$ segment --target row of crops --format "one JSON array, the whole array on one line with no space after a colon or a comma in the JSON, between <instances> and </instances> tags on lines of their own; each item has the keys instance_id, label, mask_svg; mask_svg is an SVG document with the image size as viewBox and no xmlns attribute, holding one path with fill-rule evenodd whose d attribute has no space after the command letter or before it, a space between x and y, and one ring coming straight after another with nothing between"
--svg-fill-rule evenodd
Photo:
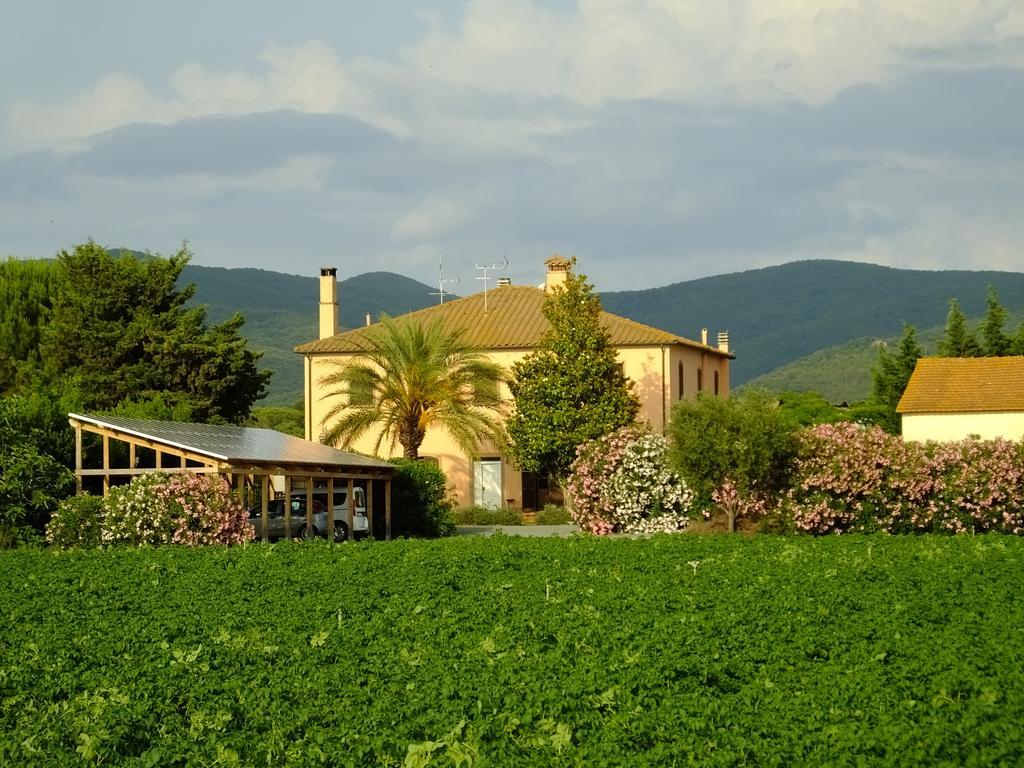
<instances>
[{"instance_id":1,"label":"row of crops","mask_svg":"<svg viewBox=\"0 0 1024 768\"><path fill-rule=\"evenodd\" d=\"M0 554L0 765L409 765L593 766L598 765L1016 765L1024 759L1024 541L1015 537L914 537L742 538L680 535L639 539L464 539L348 545L248 545L236 548L151 548L61 552L20 550Z\"/></svg>"}]
</instances>

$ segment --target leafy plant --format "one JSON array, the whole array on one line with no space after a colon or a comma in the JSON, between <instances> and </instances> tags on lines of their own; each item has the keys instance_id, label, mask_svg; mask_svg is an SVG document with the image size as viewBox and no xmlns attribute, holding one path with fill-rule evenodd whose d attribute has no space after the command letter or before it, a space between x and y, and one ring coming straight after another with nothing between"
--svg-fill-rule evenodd
<instances>
[{"instance_id":1,"label":"leafy plant","mask_svg":"<svg viewBox=\"0 0 1024 768\"><path fill-rule=\"evenodd\" d=\"M104 513L104 498L87 494L68 497L62 501L46 526L46 539L51 545L63 548L99 546L102 542L102 528Z\"/></svg>"},{"instance_id":2,"label":"leafy plant","mask_svg":"<svg viewBox=\"0 0 1024 768\"><path fill-rule=\"evenodd\" d=\"M447 489L447 479L443 471L435 464L431 462L403 459L395 459L392 463L398 467L392 482L393 494L393 534L397 536L424 536L428 537L447 536L453 534L455 525L452 515L453 504Z\"/></svg>"},{"instance_id":3,"label":"leafy plant","mask_svg":"<svg viewBox=\"0 0 1024 768\"><path fill-rule=\"evenodd\" d=\"M559 525L571 523L572 519L569 510L562 506L549 503L537 512L536 523L542 525Z\"/></svg>"},{"instance_id":4,"label":"leafy plant","mask_svg":"<svg viewBox=\"0 0 1024 768\"><path fill-rule=\"evenodd\" d=\"M519 510L510 508L495 508L475 506L458 508L454 514L455 522L460 525L522 525L522 517Z\"/></svg>"}]
</instances>

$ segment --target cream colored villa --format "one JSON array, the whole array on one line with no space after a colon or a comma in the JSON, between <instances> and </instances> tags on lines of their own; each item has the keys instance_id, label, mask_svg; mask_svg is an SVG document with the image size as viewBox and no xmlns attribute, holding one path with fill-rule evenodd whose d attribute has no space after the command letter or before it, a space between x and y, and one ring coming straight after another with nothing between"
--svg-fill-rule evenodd
<instances>
[{"instance_id":1,"label":"cream colored villa","mask_svg":"<svg viewBox=\"0 0 1024 768\"><path fill-rule=\"evenodd\" d=\"M902 434L907 441L953 441L976 435L985 439L1000 437L1015 441L1024 438L1024 357L950 358L920 358L896 410L902 417Z\"/></svg>"},{"instance_id":2,"label":"cream colored villa","mask_svg":"<svg viewBox=\"0 0 1024 768\"><path fill-rule=\"evenodd\" d=\"M719 333L717 346L709 346L705 329L700 342L694 341L605 312L601 318L642 407L637 418L663 433L674 401L704 391L727 397L729 390L729 349L727 333ZM564 282L572 262L556 254L545 262L548 269L544 288L511 285L501 278L497 288L414 312L405 317L430 319L441 316L450 327L464 329L467 342L487 351L490 357L507 368L533 350L549 325L541 310L545 294ZM515 507L527 510L540 508L547 500L547 479L521 472L492 445L481 445L478 459L463 456L442 429L428 432L419 455L437 461L445 472L460 504ZM320 338L295 348L304 358L305 384L305 431L307 439L318 440L324 431L323 419L333 403L319 381L335 369L335 363L359 354L366 327L338 334L338 305L336 271L332 267L320 270ZM375 439L369 437L352 446L355 450L370 453ZM400 445L394 455L401 455Z\"/></svg>"}]
</instances>

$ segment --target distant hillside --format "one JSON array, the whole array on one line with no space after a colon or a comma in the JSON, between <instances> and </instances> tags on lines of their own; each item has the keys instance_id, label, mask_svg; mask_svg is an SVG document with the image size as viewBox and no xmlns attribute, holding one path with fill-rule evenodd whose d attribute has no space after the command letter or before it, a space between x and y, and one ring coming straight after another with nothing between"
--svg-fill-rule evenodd
<instances>
[{"instance_id":1,"label":"distant hillside","mask_svg":"<svg viewBox=\"0 0 1024 768\"><path fill-rule=\"evenodd\" d=\"M265 352L260 364L275 371L268 396L260 405L293 404L302 397L303 371L301 358L293 352L294 346L318 337L318 279L250 268L230 269L189 265L182 272L182 283L196 283L195 303L206 304L209 322L220 322L240 311L247 321L241 332L248 339L250 348ZM393 273L371 272L340 281L338 285L339 323L344 329L364 324L367 311L375 320L381 312L396 316L436 302L429 286Z\"/></svg>"},{"instance_id":2,"label":"distant hillside","mask_svg":"<svg viewBox=\"0 0 1024 768\"><path fill-rule=\"evenodd\" d=\"M877 344L882 341L892 347L899 342L900 334L881 339L867 337L817 351L748 381L743 386L764 388L773 391L817 391L832 403L863 401L870 393L872 385L871 370L877 359ZM917 336L926 355L936 355L938 342L944 331L944 324L925 329L917 328ZM1011 335L1015 333L1022 316L1010 314L1005 329ZM968 326L976 332L983 318L968 319Z\"/></svg>"},{"instance_id":3,"label":"distant hillside","mask_svg":"<svg viewBox=\"0 0 1024 768\"><path fill-rule=\"evenodd\" d=\"M642 291L602 293L601 300L606 310L694 339L702 326L710 328L712 341L718 330L729 330L732 350L738 355L731 368L734 387L812 353L861 338L872 340L900 335L904 321L920 329L944 325L950 297L957 297L967 316L982 316L988 284L996 286L1002 304L1013 313L1024 309L1024 274L1007 272L937 271L902 270L861 263L835 261L802 261L774 267L695 280Z\"/></svg>"}]
</instances>

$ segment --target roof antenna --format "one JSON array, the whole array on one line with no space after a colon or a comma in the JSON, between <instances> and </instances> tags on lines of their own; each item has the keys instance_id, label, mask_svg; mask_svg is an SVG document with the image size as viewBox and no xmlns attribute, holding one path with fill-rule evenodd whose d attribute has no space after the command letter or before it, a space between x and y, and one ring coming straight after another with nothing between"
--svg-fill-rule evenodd
<instances>
[{"instance_id":1,"label":"roof antenna","mask_svg":"<svg viewBox=\"0 0 1024 768\"><path fill-rule=\"evenodd\" d=\"M445 293L445 284L452 283L456 285L460 283L460 278L456 277L448 278L443 276L443 272L442 257L439 256L438 285L439 288L438 292L432 292L428 295L438 295L440 298L440 303L443 305ZM451 294L450 290L448 293Z\"/></svg>"},{"instance_id":2,"label":"roof antenna","mask_svg":"<svg viewBox=\"0 0 1024 768\"><path fill-rule=\"evenodd\" d=\"M509 263L507 256L503 256L503 261L500 263L480 264L476 264L475 268L483 271L483 275L475 278L484 282L484 309L486 314L488 310L488 292L487 285L489 280L494 278L488 277L488 271L499 270L504 269Z\"/></svg>"}]
</instances>

